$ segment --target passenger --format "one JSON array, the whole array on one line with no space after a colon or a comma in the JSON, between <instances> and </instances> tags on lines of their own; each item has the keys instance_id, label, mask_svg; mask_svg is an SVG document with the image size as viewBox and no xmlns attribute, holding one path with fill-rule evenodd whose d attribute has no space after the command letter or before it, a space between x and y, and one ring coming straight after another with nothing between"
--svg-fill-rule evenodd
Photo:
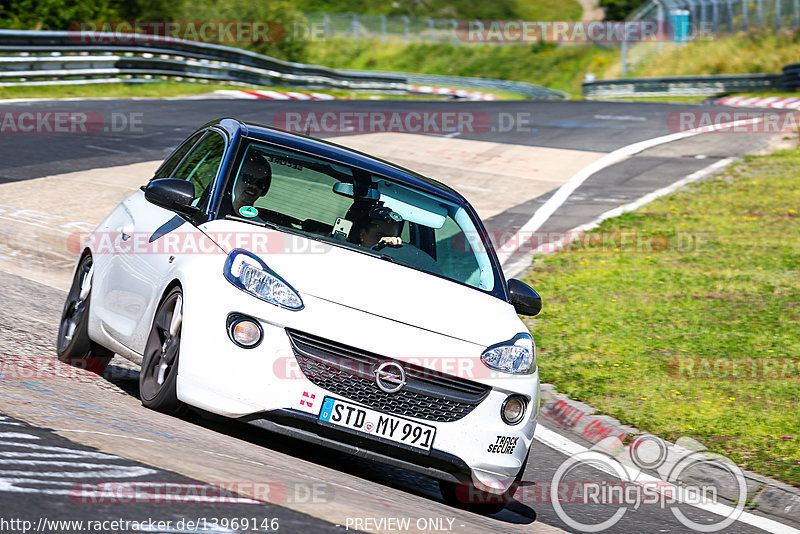
<instances>
[{"instance_id":1,"label":"passenger","mask_svg":"<svg viewBox=\"0 0 800 534\"><path fill-rule=\"evenodd\" d=\"M402 244L402 240L399 236L402 230L403 220L402 216L392 210L388 207L381 204L373 204L368 211L365 217L363 217L356 229L357 233L358 243L367 248L380 244L392 246L398 246Z\"/></svg>"},{"instance_id":2,"label":"passenger","mask_svg":"<svg viewBox=\"0 0 800 534\"><path fill-rule=\"evenodd\" d=\"M233 189L233 203L234 213L238 214L240 209L244 207L252 206L255 201L267 194L271 184L272 176L270 165L263 156L252 150L249 150L241 167Z\"/></svg>"}]
</instances>

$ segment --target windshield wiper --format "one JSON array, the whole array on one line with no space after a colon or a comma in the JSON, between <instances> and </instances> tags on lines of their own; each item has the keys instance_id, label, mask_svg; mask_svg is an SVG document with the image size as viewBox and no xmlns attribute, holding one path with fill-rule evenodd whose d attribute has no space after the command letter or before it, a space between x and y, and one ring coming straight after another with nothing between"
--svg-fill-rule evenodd
<instances>
[{"instance_id":1,"label":"windshield wiper","mask_svg":"<svg viewBox=\"0 0 800 534\"><path fill-rule=\"evenodd\" d=\"M243 222L260 226L280 231L282 230L286 230L290 232L299 232L298 230L280 225L272 221L266 220L256 220L254 219L241 217L233 214L229 214L224 217L227 220L233 220L239 222ZM305 235L304 233L301 235Z\"/></svg>"},{"instance_id":2,"label":"windshield wiper","mask_svg":"<svg viewBox=\"0 0 800 534\"><path fill-rule=\"evenodd\" d=\"M266 220L256 220L242 217L232 214L228 214L223 217L227 220L230 220L252 224L278 231L285 232L302 237L322 242L328 242L317 235L312 233L281 225L272 221Z\"/></svg>"}]
</instances>

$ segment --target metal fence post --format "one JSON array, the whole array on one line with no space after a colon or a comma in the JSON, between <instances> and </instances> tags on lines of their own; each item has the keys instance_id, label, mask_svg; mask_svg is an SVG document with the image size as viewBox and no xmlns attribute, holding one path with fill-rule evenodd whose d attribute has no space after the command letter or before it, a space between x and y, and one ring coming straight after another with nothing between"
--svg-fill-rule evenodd
<instances>
[{"instance_id":1,"label":"metal fence post","mask_svg":"<svg viewBox=\"0 0 800 534\"><path fill-rule=\"evenodd\" d=\"M727 0L727 24L726 24L728 32L731 33L733 30L733 25L734 11L733 7L732 0Z\"/></svg>"},{"instance_id":2,"label":"metal fence post","mask_svg":"<svg viewBox=\"0 0 800 534\"><path fill-rule=\"evenodd\" d=\"M713 15L712 13L713 20L713 31L716 35L719 29L719 9L718 0L713 0Z\"/></svg>"},{"instance_id":3,"label":"metal fence post","mask_svg":"<svg viewBox=\"0 0 800 534\"><path fill-rule=\"evenodd\" d=\"M458 34L458 21L455 19L450 19L450 22L453 28L453 41L455 45L460 45L460 40Z\"/></svg>"},{"instance_id":4,"label":"metal fence post","mask_svg":"<svg viewBox=\"0 0 800 534\"><path fill-rule=\"evenodd\" d=\"M794 20L793 22L795 27L797 27L800 23L800 0L794 0L793 5L794 16Z\"/></svg>"},{"instance_id":5,"label":"metal fence post","mask_svg":"<svg viewBox=\"0 0 800 534\"><path fill-rule=\"evenodd\" d=\"M387 41L387 19L385 15L380 15L381 40L383 42Z\"/></svg>"},{"instance_id":6,"label":"metal fence post","mask_svg":"<svg viewBox=\"0 0 800 534\"><path fill-rule=\"evenodd\" d=\"M774 0L775 2L775 27L778 31L779 30L781 26L781 0Z\"/></svg>"},{"instance_id":7,"label":"metal fence post","mask_svg":"<svg viewBox=\"0 0 800 534\"><path fill-rule=\"evenodd\" d=\"M763 0L756 0L757 4L757 22L759 26L763 25Z\"/></svg>"},{"instance_id":8,"label":"metal fence post","mask_svg":"<svg viewBox=\"0 0 800 534\"><path fill-rule=\"evenodd\" d=\"M628 45L628 41L623 37L621 44L621 73L622 77L625 77L627 73L627 67Z\"/></svg>"},{"instance_id":9,"label":"metal fence post","mask_svg":"<svg viewBox=\"0 0 800 534\"><path fill-rule=\"evenodd\" d=\"M404 25L404 37L406 41L410 40L410 18L407 16L401 16L402 21L403 19Z\"/></svg>"},{"instance_id":10,"label":"metal fence post","mask_svg":"<svg viewBox=\"0 0 800 534\"><path fill-rule=\"evenodd\" d=\"M741 3L742 3L743 25L743 31L747 31L749 25L748 14L748 0L742 0Z\"/></svg>"},{"instance_id":11,"label":"metal fence post","mask_svg":"<svg viewBox=\"0 0 800 534\"><path fill-rule=\"evenodd\" d=\"M352 33L352 37L354 40L359 38L358 37L358 27L359 23L357 14L353 14L352 16L351 29Z\"/></svg>"},{"instance_id":12,"label":"metal fence post","mask_svg":"<svg viewBox=\"0 0 800 534\"><path fill-rule=\"evenodd\" d=\"M324 32L326 39L330 39L332 35L330 17L328 13L323 12L322 15L323 18Z\"/></svg>"},{"instance_id":13,"label":"metal fence post","mask_svg":"<svg viewBox=\"0 0 800 534\"><path fill-rule=\"evenodd\" d=\"M428 25L429 33L429 37L431 41L435 41L435 33L434 22L432 18L427 18L425 19Z\"/></svg>"}]
</instances>

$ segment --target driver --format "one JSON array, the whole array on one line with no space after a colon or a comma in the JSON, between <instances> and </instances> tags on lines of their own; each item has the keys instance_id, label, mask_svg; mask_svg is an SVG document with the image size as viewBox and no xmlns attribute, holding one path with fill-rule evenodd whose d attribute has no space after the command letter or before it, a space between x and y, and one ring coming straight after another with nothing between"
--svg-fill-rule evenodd
<instances>
[{"instance_id":1,"label":"driver","mask_svg":"<svg viewBox=\"0 0 800 534\"><path fill-rule=\"evenodd\" d=\"M249 150L245 156L233 189L233 203L234 213L238 214L240 209L248 206L252 206L254 202L265 195L268 191L271 184L272 176L270 165L263 156L253 150Z\"/></svg>"},{"instance_id":2,"label":"driver","mask_svg":"<svg viewBox=\"0 0 800 534\"><path fill-rule=\"evenodd\" d=\"M402 216L387 206L378 203L371 206L359 225L358 242L367 249L379 244L394 246L398 246L402 244L402 240L399 236L402 230L403 220Z\"/></svg>"}]
</instances>

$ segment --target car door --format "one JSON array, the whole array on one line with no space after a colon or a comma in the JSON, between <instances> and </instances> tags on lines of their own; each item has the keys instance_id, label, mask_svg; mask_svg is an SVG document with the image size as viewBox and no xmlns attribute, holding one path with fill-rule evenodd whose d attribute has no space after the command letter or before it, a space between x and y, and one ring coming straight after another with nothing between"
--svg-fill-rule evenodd
<instances>
[{"instance_id":1,"label":"car door","mask_svg":"<svg viewBox=\"0 0 800 534\"><path fill-rule=\"evenodd\" d=\"M113 260L101 275L104 284L94 285L103 303L99 316L107 333L122 345L138 354L142 353L151 325L153 315L165 286L170 282L170 272L176 255L200 252L196 248L187 246L190 242L199 243L203 235L196 227L174 212L155 205L146 200L142 190L122 201L109 225L116 249ZM202 209L209 200L213 182L217 176L228 145L227 136L215 129L209 129L199 134L190 147L181 154L177 153L160 167L153 179L168 177L190 181L195 187L195 205Z\"/></svg>"}]
</instances>

